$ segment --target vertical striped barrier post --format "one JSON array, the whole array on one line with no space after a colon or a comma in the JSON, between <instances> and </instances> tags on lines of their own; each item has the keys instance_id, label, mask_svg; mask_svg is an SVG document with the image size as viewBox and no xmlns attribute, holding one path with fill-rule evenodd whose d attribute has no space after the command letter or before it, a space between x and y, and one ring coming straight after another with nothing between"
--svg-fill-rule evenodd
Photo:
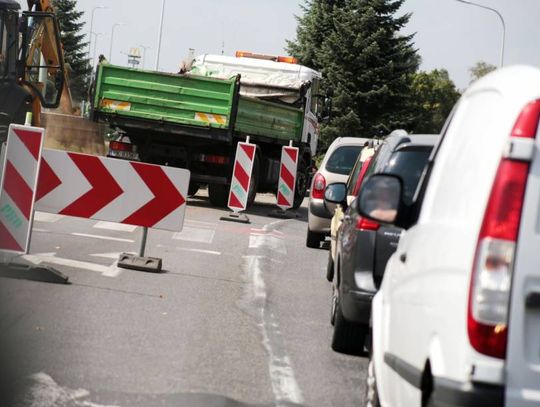
<instances>
[{"instance_id":1,"label":"vertical striped barrier post","mask_svg":"<svg viewBox=\"0 0 540 407\"><path fill-rule=\"evenodd\" d=\"M245 223L250 223L249 218L244 214L239 213L246 210L248 198L253 166L256 150L256 144L251 144L248 136L245 142L238 142L236 153L228 200L228 207L233 212L220 218L221 220Z\"/></svg>"},{"instance_id":2,"label":"vertical striped barrier post","mask_svg":"<svg viewBox=\"0 0 540 407\"><path fill-rule=\"evenodd\" d=\"M293 143L291 140L288 147L283 145L281 159L280 172L277 193L276 191L277 205L280 209L272 212L268 215L275 217L286 218L292 217L286 211L294 206L294 200L299 152L299 148L293 147Z\"/></svg>"},{"instance_id":3,"label":"vertical striped barrier post","mask_svg":"<svg viewBox=\"0 0 540 407\"><path fill-rule=\"evenodd\" d=\"M11 124L8 131L7 145L3 153L2 174L2 179L0 183L0 250L6 258L28 253L33 217L34 201L37 188L38 175L44 138L44 129Z\"/></svg>"}]
</instances>

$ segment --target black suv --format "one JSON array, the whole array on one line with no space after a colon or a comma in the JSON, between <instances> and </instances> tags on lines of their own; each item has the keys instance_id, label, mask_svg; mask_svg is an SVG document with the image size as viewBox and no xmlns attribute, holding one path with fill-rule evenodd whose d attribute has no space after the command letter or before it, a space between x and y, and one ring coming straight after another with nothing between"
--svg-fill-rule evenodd
<instances>
[{"instance_id":1,"label":"black suv","mask_svg":"<svg viewBox=\"0 0 540 407\"><path fill-rule=\"evenodd\" d=\"M325 192L325 200L329 203L339 203L346 209L342 224L338 230L333 280L331 322L334 326L332 349L339 352L357 354L363 352L365 339L368 332L372 299L381 283L387 261L396 249L402 229L390 226L383 226L362 217L358 213L356 199L347 209L346 192L346 184L336 183L328 186ZM433 148L438 140L438 135L403 135L388 136L369 163L365 175L364 180L374 173L384 173L397 174L403 179L405 199L411 201L416 190L419 180Z\"/></svg>"}]
</instances>

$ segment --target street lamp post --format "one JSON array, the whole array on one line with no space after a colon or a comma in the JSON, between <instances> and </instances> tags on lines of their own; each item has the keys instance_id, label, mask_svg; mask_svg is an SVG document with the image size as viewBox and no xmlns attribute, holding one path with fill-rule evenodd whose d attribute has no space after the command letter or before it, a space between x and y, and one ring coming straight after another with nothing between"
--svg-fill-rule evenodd
<instances>
[{"instance_id":1,"label":"street lamp post","mask_svg":"<svg viewBox=\"0 0 540 407\"><path fill-rule=\"evenodd\" d=\"M92 39L91 36L93 32L93 26L94 14L96 10L101 9L105 9L108 7L100 5L93 8L91 17L90 32L90 36L88 46L88 50L87 55L90 56L91 48L91 43Z\"/></svg>"},{"instance_id":2,"label":"street lamp post","mask_svg":"<svg viewBox=\"0 0 540 407\"><path fill-rule=\"evenodd\" d=\"M100 36L104 34L102 33L96 33L94 32L90 34L93 34L94 36L94 48L92 60L92 66L94 66L96 58L96 54L98 38Z\"/></svg>"},{"instance_id":3,"label":"street lamp post","mask_svg":"<svg viewBox=\"0 0 540 407\"><path fill-rule=\"evenodd\" d=\"M159 70L160 52L162 39L163 25L165 6L165 4L166 0L162 0L161 14L160 21L158 39L156 54L155 69L157 71Z\"/></svg>"},{"instance_id":4,"label":"street lamp post","mask_svg":"<svg viewBox=\"0 0 540 407\"><path fill-rule=\"evenodd\" d=\"M109 62L113 63L112 62L112 55L114 38L114 34L116 27L125 25L125 23L116 23L112 26L111 35L110 47L109 58Z\"/></svg>"},{"instance_id":5,"label":"street lamp post","mask_svg":"<svg viewBox=\"0 0 540 407\"><path fill-rule=\"evenodd\" d=\"M143 69L145 69L146 55L146 54L147 49L152 49L151 47L142 45L139 45L139 47L143 48Z\"/></svg>"},{"instance_id":6,"label":"street lamp post","mask_svg":"<svg viewBox=\"0 0 540 407\"><path fill-rule=\"evenodd\" d=\"M493 8L479 4L466 0L455 0L457 1L466 4L474 6L488 10L496 14L499 18L502 24L502 28L503 28L501 45L500 60L500 67L503 67L504 63L505 42L506 30L505 22L503 17L500 12Z\"/></svg>"}]
</instances>

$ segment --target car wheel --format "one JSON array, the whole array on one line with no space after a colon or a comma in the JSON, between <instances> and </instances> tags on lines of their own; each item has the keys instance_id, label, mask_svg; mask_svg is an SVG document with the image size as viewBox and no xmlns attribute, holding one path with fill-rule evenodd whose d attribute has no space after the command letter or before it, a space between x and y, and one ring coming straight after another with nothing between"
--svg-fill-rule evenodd
<instances>
[{"instance_id":1,"label":"car wheel","mask_svg":"<svg viewBox=\"0 0 540 407\"><path fill-rule=\"evenodd\" d=\"M307 183L308 176L307 171L307 167L306 163L302 160L299 165L297 172L295 190L293 205L292 209L296 210L300 207L303 202L306 195L306 192L308 188L308 181Z\"/></svg>"},{"instance_id":2,"label":"car wheel","mask_svg":"<svg viewBox=\"0 0 540 407\"><path fill-rule=\"evenodd\" d=\"M376 383L376 379L374 367L374 363L371 354L370 356L367 372L366 383L366 393L365 397L366 407L379 407L381 406L380 402Z\"/></svg>"},{"instance_id":3,"label":"car wheel","mask_svg":"<svg viewBox=\"0 0 540 407\"><path fill-rule=\"evenodd\" d=\"M368 326L354 324L346 320L342 312L339 296L336 301L335 314L334 329L331 346L334 351L342 353L360 356L365 355L365 342L368 331Z\"/></svg>"},{"instance_id":4,"label":"car wheel","mask_svg":"<svg viewBox=\"0 0 540 407\"><path fill-rule=\"evenodd\" d=\"M331 282L333 281L334 271L334 261L332 257L331 250L329 253L327 265L327 272L326 277L329 282Z\"/></svg>"},{"instance_id":5,"label":"car wheel","mask_svg":"<svg viewBox=\"0 0 540 407\"><path fill-rule=\"evenodd\" d=\"M319 248L320 246L321 241L323 240L325 236L323 233L315 232L310 231L308 227L306 242L306 246L310 248Z\"/></svg>"}]
</instances>

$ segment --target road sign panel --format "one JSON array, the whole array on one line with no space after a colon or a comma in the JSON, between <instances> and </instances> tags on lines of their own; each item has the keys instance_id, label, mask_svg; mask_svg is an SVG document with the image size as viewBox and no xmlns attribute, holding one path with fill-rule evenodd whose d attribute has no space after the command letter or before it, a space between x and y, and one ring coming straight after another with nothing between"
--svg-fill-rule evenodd
<instances>
[{"instance_id":1,"label":"road sign panel","mask_svg":"<svg viewBox=\"0 0 540 407\"><path fill-rule=\"evenodd\" d=\"M256 149L256 145L249 143L239 142L237 148L235 160L233 169L233 173L229 195L228 206L233 212L239 212L246 209L252 172Z\"/></svg>"},{"instance_id":2,"label":"road sign panel","mask_svg":"<svg viewBox=\"0 0 540 407\"><path fill-rule=\"evenodd\" d=\"M0 250L16 252L26 252L28 249L34 201L38 176L38 172L44 136L44 129L17 125L10 125L9 129L0 189Z\"/></svg>"},{"instance_id":3,"label":"road sign panel","mask_svg":"<svg viewBox=\"0 0 540 407\"><path fill-rule=\"evenodd\" d=\"M298 161L299 149L295 147L284 146L282 152L279 181L277 195L277 205L283 210L293 207L295 190L296 178Z\"/></svg>"},{"instance_id":4,"label":"road sign panel","mask_svg":"<svg viewBox=\"0 0 540 407\"><path fill-rule=\"evenodd\" d=\"M188 170L143 163L62 151L44 149L36 199L36 209L45 212L174 231L182 231L190 174Z\"/></svg>"}]
</instances>

